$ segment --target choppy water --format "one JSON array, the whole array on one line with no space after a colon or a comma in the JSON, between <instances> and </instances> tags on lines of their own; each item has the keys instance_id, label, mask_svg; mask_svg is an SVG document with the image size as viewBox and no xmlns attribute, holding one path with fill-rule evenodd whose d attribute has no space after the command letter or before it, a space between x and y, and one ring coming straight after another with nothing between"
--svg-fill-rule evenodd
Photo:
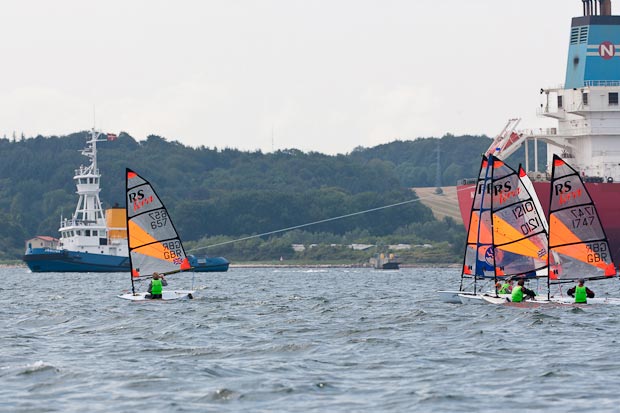
<instances>
[{"instance_id":1,"label":"choppy water","mask_svg":"<svg viewBox=\"0 0 620 413\"><path fill-rule=\"evenodd\" d=\"M162 303L130 303L114 297L129 284L127 274L30 274L24 269L0 269L2 284L0 294L0 412L118 412L155 411L178 412L502 412L543 411L550 412L617 411L620 400L617 384L620 377L618 338L620 306L569 307L529 309L447 304L439 301L434 291L458 283L459 273L453 269L402 269L396 272L365 269L232 269L226 273L196 275L200 287L196 300ZM190 277L169 277L171 287L188 288ZM612 280L604 288L620 298L620 282Z\"/></svg>"}]
</instances>

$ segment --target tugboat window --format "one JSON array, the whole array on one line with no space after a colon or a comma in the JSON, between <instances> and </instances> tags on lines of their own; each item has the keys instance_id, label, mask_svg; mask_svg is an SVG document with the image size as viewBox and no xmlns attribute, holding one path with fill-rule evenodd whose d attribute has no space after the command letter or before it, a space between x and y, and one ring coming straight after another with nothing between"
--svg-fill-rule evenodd
<instances>
[{"instance_id":1,"label":"tugboat window","mask_svg":"<svg viewBox=\"0 0 620 413\"><path fill-rule=\"evenodd\" d=\"M610 92L609 95L609 105L618 105L618 92Z\"/></svg>"}]
</instances>

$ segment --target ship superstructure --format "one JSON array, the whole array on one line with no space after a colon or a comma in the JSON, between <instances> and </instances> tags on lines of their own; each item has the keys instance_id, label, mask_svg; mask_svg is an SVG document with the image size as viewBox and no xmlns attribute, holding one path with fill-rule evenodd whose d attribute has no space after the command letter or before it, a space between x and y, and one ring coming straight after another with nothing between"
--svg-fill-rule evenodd
<instances>
[{"instance_id":1,"label":"ship superstructure","mask_svg":"<svg viewBox=\"0 0 620 413\"><path fill-rule=\"evenodd\" d=\"M79 197L75 211L71 218L61 218L59 247L67 250L126 257L128 254L126 229L123 225L119 227L109 227L99 196L101 175L97 163L97 142L108 141L100 138L101 134L92 129L90 139L87 143L87 147L80 152L91 161L87 166L81 166L75 170L74 179ZM108 209L110 224L123 223L125 218L123 208Z\"/></svg>"},{"instance_id":2,"label":"ship superstructure","mask_svg":"<svg viewBox=\"0 0 620 413\"><path fill-rule=\"evenodd\" d=\"M591 182L620 182L620 16L611 16L611 0L582 0L584 16L572 18L565 81L564 86L545 88L539 90L544 99L537 111L539 115L557 120L557 127L540 130L517 129L520 119L511 119L489 148L487 154L493 153L504 160L525 143L539 141L547 143L547 170L542 172L549 173L554 153L567 160ZM534 163L533 179L544 179L537 169L537 159Z\"/></svg>"},{"instance_id":3,"label":"ship superstructure","mask_svg":"<svg viewBox=\"0 0 620 413\"><path fill-rule=\"evenodd\" d=\"M542 89L547 101L541 107L541 114L558 120L557 134L544 137L548 145L547 164L550 165L554 154L564 157L575 168L592 181L605 182L620 182L620 108L619 104L620 84L620 16L611 16L611 0L583 2L585 15L572 19L565 83L563 87Z\"/></svg>"}]
</instances>

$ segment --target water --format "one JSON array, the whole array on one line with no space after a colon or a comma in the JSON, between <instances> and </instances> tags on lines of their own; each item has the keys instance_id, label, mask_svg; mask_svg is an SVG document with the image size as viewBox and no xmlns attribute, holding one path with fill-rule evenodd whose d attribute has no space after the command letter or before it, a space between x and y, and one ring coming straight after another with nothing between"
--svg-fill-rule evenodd
<instances>
[{"instance_id":1,"label":"water","mask_svg":"<svg viewBox=\"0 0 620 413\"><path fill-rule=\"evenodd\" d=\"M2 321L0 327L0 411L7 412L305 412L502 412L543 411L548 412L615 411L620 399L616 386L620 375L618 351L619 306L570 307L529 309L449 304L438 301L435 290L458 285L459 272L453 269L402 269L398 271L379 271L368 269L231 269L228 273L197 274L198 296L193 301L132 303L114 297L128 286L128 274L29 274L25 269L0 269ZM620 298L620 281L589 282L597 294L606 291ZM190 276L170 276L170 287L187 288Z\"/></svg>"}]
</instances>

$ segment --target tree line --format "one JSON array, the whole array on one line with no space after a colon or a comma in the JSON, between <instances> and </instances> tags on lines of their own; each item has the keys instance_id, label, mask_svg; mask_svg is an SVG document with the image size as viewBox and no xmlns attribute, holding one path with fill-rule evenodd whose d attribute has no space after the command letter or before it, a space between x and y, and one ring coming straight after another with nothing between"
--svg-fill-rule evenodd
<instances>
[{"instance_id":1,"label":"tree line","mask_svg":"<svg viewBox=\"0 0 620 413\"><path fill-rule=\"evenodd\" d=\"M100 196L105 208L115 205L124 206L125 167L129 167L151 181L168 208L179 233L187 244L198 246L219 238L230 240L254 234L259 234L411 200L417 195L409 188L417 186L454 185L458 179L476 176L481 154L492 141L484 136L448 136L393 142L371 148L357 148L348 154L329 155L290 149L267 153L226 148L192 147L154 135L138 141L126 133L120 133L117 140L98 143L98 166L102 176ZM0 228L0 260L19 259L23 252L25 239L37 235L58 236L59 219L73 215L77 201L73 176L78 167L89 162L81 153L90 134L85 131L64 136L0 139L0 216L4 224ZM306 238L318 233L325 239L334 237L353 242L363 239L387 242L392 239L445 242L459 250L464 236L463 227L450 222L437 222L428 208L417 201L404 205L319 224L286 234L275 235L270 238L287 246L295 240L290 237ZM216 249L222 255L242 256L244 247L231 244ZM443 225L442 231L424 231L427 225Z\"/></svg>"}]
</instances>

